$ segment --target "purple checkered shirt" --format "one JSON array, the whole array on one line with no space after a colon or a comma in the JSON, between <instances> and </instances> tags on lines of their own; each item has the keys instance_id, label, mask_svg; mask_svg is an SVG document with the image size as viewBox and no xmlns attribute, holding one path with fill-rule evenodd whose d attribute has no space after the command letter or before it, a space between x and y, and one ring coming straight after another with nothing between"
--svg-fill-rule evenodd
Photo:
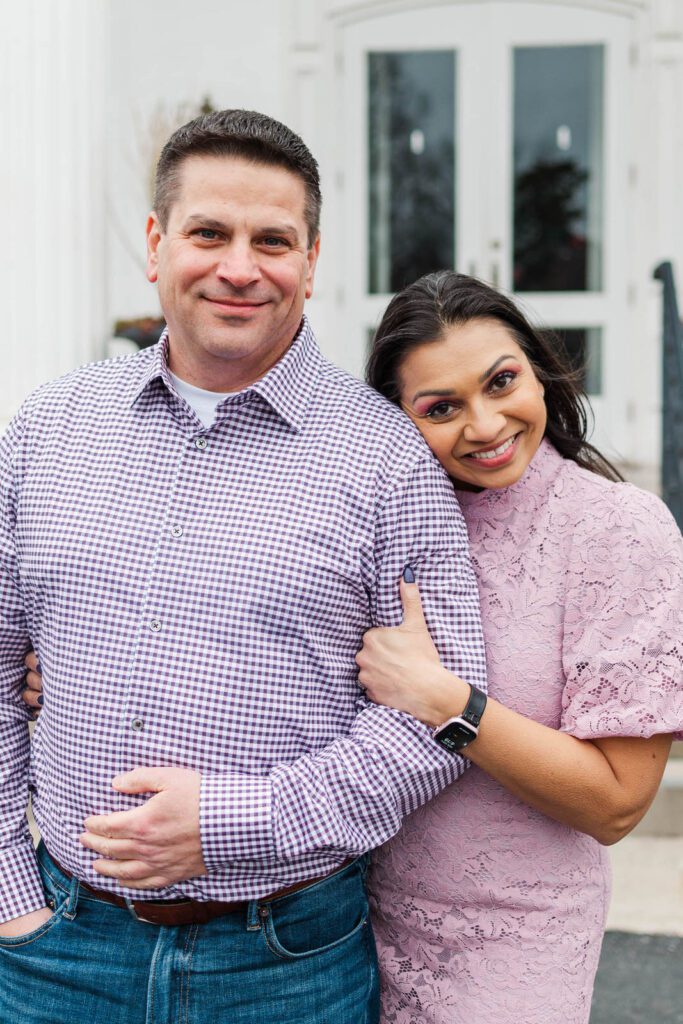
<instances>
[{"instance_id":1,"label":"purple checkered shirt","mask_svg":"<svg viewBox=\"0 0 683 1024\"><path fill-rule=\"evenodd\" d=\"M88 365L32 394L0 442L0 920L28 912L45 903L24 811L30 789L36 820L48 849L69 870L92 885L143 898L250 899L334 869L346 858L380 845L399 829L402 817L461 775L464 763L435 744L428 729L403 713L369 704L358 687L354 657L369 626L401 622L398 581L406 563L416 568L430 629L446 664L477 685L485 686L485 665L476 582L468 560L466 530L449 482L410 421L394 406L322 358L306 320L290 350L260 381L220 402L214 424L207 430L174 389L167 368L167 341L132 357ZM190 767L202 774L200 824L207 875L160 890L130 890L92 871L93 854L77 841L87 815L131 808L147 798L118 794L110 788L113 776L142 765ZM21 701L24 654L34 644L43 670L45 704L30 745L26 710Z\"/></svg>"}]
</instances>

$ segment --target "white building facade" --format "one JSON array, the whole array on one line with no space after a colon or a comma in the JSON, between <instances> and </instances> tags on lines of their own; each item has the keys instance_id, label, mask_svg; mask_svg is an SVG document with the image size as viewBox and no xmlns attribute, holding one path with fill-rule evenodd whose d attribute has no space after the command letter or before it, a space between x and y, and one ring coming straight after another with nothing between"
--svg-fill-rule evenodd
<instances>
[{"instance_id":1,"label":"white building facade","mask_svg":"<svg viewBox=\"0 0 683 1024\"><path fill-rule=\"evenodd\" d=\"M43 380L106 352L114 321L158 312L155 293L144 277L144 233L151 162L159 136L190 115L207 95L214 107L239 106L266 111L299 131L321 163L324 197L322 256L310 315L327 355L361 376L369 337L393 291L426 271L450 265L512 292L536 320L558 331L585 373L596 420L595 439L637 478L654 484L660 459L661 295L651 271L663 259L672 259L683 285L683 111L683 4L676 0L254 0L248 5L198 0L189 5L179 0L26 0L1 14L6 153L2 165L3 222L8 226L1 276L9 327L3 339L0 422L6 422L27 392Z\"/></svg>"}]
</instances>

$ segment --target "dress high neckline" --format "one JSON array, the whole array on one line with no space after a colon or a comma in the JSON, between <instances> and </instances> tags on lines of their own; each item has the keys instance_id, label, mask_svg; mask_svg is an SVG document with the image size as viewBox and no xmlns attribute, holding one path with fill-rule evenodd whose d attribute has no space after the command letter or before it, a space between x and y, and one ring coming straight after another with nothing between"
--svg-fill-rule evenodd
<instances>
[{"instance_id":1,"label":"dress high neckline","mask_svg":"<svg viewBox=\"0 0 683 1024\"><path fill-rule=\"evenodd\" d=\"M548 440L544 438L522 477L518 482L508 488L490 488L477 492L455 489L458 500L467 518L483 516L503 516L519 505L523 498L541 494L549 490L558 474L565 460Z\"/></svg>"}]
</instances>

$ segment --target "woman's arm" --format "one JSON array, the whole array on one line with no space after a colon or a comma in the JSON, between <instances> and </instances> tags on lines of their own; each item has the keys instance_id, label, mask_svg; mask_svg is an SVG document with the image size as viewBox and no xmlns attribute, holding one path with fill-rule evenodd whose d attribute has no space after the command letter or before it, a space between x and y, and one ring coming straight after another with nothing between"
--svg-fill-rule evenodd
<instances>
[{"instance_id":1,"label":"woman's arm","mask_svg":"<svg viewBox=\"0 0 683 1024\"><path fill-rule=\"evenodd\" d=\"M588 834L606 846L616 842L634 828L650 806L659 785L671 745L670 735L658 735L648 739L618 737L585 741L535 722L489 698L476 739L467 747L466 756L523 801L557 821ZM365 634L363 649L358 653L359 679L373 701L403 710L434 727L463 712L469 693L469 685L442 666L424 620L417 585L400 582L405 614L401 627L374 629Z\"/></svg>"}]
</instances>

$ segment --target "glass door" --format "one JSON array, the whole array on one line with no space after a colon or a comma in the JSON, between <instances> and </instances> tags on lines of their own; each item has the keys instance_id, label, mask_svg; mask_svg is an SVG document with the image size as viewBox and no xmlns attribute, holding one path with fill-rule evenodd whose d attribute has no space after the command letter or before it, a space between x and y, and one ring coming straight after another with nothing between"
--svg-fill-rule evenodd
<instances>
[{"instance_id":1,"label":"glass door","mask_svg":"<svg viewBox=\"0 0 683 1024\"><path fill-rule=\"evenodd\" d=\"M406 12L362 22L344 31L345 139L353 139L345 165L345 319L350 329L347 366L361 373L368 340L392 293L422 274L449 265L512 292L534 320L556 330L585 379L596 414L596 441L615 454L625 454L626 414L622 385L627 306L626 228L627 170L622 114L616 102L628 74L628 29L626 19L554 5L477 3Z\"/></svg>"},{"instance_id":2,"label":"glass door","mask_svg":"<svg viewBox=\"0 0 683 1024\"><path fill-rule=\"evenodd\" d=\"M435 267L452 265L456 251L455 224L456 211L455 160L456 122L455 101L457 55L453 50L371 52L367 54L368 125L368 292L372 295L391 294Z\"/></svg>"}]
</instances>

